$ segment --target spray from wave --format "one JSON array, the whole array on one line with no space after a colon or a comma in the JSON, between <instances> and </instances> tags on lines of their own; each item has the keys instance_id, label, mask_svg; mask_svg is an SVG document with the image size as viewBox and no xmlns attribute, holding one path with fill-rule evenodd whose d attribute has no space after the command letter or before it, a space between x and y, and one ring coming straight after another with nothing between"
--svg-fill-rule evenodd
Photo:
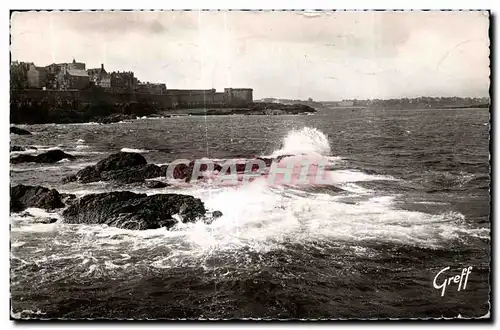
<instances>
[{"instance_id":1,"label":"spray from wave","mask_svg":"<svg viewBox=\"0 0 500 330\"><path fill-rule=\"evenodd\" d=\"M322 132L315 128L305 127L299 130L293 130L289 132L282 142L282 148L273 152L271 156L276 157L288 155L298 155L305 154L310 155L327 156L331 153L328 137Z\"/></svg>"}]
</instances>

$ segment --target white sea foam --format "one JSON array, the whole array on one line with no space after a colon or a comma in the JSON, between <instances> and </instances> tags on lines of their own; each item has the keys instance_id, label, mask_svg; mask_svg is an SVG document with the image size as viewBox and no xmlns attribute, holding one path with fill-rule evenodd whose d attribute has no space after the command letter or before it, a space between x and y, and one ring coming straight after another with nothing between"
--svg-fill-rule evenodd
<instances>
[{"instance_id":1,"label":"white sea foam","mask_svg":"<svg viewBox=\"0 0 500 330\"><path fill-rule=\"evenodd\" d=\"M153 151L151 150L142 149L130 148L125 148L125 147L120 150L122 152L139 153L147 153Z\"/></svg>"},{"instance_id":2,"label":"white sea foam","mask_svg":"<svg viewBox=\"0 0 500 330\"><path fill-rule=\"evenodd\" d=\"M78 145L74 148L79 149L86 149L90 147L87 145Z\"/></svg>"}]
</instances>

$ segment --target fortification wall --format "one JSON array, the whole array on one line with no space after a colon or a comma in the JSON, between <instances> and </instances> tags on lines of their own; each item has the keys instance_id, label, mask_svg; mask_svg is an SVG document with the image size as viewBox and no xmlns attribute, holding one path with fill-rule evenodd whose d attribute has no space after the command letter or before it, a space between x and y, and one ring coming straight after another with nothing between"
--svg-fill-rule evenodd
<instances>
[{"instance_id":1,"label":"fortification wall","mask_svg":"<svg viewBox=\"0 0 500 330\"><path fill-rule=\"evenodd\" d=\"M167 90L167 93L162 95L145 93L129 92L120 92L110 93L101 88L92 88L84 90L42 90L38 89L20 90L11 90L11 105L31 103L43 103L51 107L71 110L75 110L86 104L116 104L137 102L144 103L152 103L159 110L164 110L178 108L217 107L225 107L243 103L248 104L252 102L252 97L251 92L245 91L240 92L238 91L233 92L230 97L227 92L216 92L215 89L203 90ZM232 94L236 94L234 98Z\"/></svg>"}]
</instances>

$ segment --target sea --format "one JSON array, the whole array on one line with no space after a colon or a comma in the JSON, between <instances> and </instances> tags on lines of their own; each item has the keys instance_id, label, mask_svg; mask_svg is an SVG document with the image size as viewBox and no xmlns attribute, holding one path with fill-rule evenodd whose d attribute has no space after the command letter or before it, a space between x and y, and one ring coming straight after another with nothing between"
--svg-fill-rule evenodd
<instances>
[{"instance_id":1,"label":"sea","mask_svg":"<svg viewBox=\"0 0 500 330\"><path fill-rule=\"evenodd\" d=\"M34 134L29 136L10 135L11 145L34 146L38 149L12 153L39 153L53 149L60 149L77 157L74 161L62 161L52 164L24 163L10 166L10 184L42 185L79 196L116 190L125 190L150 194L167 193L188 194L201 199L208 210L220 210L224 215L212 222L180 223L170 230L160 229L137 231L97 225L64 224L60 211L51 212L34 208L10 215L10 271L11 317L15 319L244 319L248 320L469 318L488 317L490 309L491 222L490 217L490 114L488 109L405 110L401 109L324 109L313 115L247 116L187 116L141 119L103 125L94 123L74 124L20 125ZM292 185L272 185L262 179L244 185L224 186L201 180L191 184L171 179L167 188L148 189L140 185L103 182L63 184L61 179L118 151L141 153L151 164L167 164L176 159L252 159L259 156L302 155L325 159L330 183L300 187ZM434 286L462 273L465 268L470 270L465 287L450 280L444 292ZM47 218L58 218L54 224L40 223Z\"/></svg>"}]
</instances>

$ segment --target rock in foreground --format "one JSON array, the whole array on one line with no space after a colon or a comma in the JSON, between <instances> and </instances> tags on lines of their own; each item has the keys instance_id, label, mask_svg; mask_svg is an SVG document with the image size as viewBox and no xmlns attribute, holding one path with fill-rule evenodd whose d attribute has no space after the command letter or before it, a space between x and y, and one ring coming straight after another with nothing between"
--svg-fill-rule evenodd
<instances>
[{"instance_id":1,"label":"rock in foreground","mask_svg":"<svg viewBox=\"0 0 500 330\"><path fill-rule=\"evenodd\" d=\"M74 224L104 224L118 228L139 230L154 229L162 227L171 228L178 222L173 215L178 215L183 223L195 222L197 218L205 216L206 210L202 201L191 196L178 194L160 194L154 195L138 194L126 191L113 192L87 195L73 202L71 206L63 212L64 222Z\"/></svg>"},{"instance_id":2,"label":"rock in foreground","mask_svg":"<svg viewBox=\"0 0 500 330\"><path fill-rule=\"evenodd\" d=\"M50 150L46 152L35 156L33 155L20 155L16 157L11 158L10 161L13 164L29 162L44 163L54 163L59 161L63 159L74 160L75 157L60 150Z\"/></svg>"},{"instance_id":3,"label":"rock in foreground","mask_svg":"<svg viewBox=\"0 0 500 330\"><path fill-rule=\"evenodd\" d=\"M35 207L50 210L63 207L65 206L61 199L61 196L57 190L39 186L16 185L18 186L11 187L10 194L10 212L19 212L29 207Z\"/></svg>"}]
</instances>

